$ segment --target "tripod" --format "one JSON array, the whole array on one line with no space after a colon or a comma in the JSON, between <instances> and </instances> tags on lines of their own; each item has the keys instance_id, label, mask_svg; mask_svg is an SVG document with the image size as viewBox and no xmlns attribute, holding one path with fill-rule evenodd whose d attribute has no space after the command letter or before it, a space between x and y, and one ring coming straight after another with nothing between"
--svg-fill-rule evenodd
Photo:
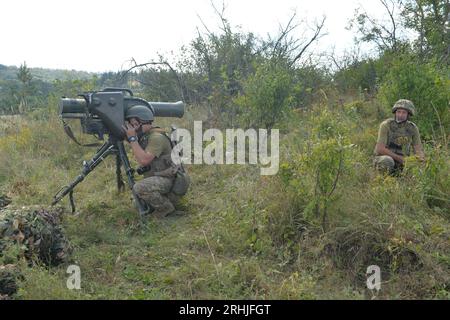
<instances>
[{"instance_id":1,"label":"tripod","mask_svg":"<svg viewBox=\"0 0 450 320\"><path fill-rule=\"evenodd\" d=\"M121 167L123 164L127 178L128 185L132 192L135 204L140 214L141 218L146 214L150 212L149 206L137 196L133 190L134 183L134 170L131 166L122 141L110 134L108 140L98 149L96 153L90 161L84 161L82 171L73 182L59 190L55 195L52 204L53 206L68 194L73 214L75 211L75 205L73 197L73 188L84 180L87 175L91 172L107 157L112 154L116 154L116 173L118 190L123 191L125 187L121 173Z\"/></svg>"}]
</instances>

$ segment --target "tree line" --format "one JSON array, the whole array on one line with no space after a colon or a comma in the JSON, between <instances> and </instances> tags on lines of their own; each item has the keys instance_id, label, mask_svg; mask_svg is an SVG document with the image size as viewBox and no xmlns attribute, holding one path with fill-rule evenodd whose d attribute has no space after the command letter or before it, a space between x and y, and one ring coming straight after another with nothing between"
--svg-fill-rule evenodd
<instances>
[{"instance_id":1,"label":"tree line","mask_svg":"<svg viewBox=\"0 0 450 320\"><path fill-rule=\"evenodd\" d=\"M420 114L428 114L418 122L424 127L424 135L431 138L433 127L440 125L448 126L450 36L449 31L449 0L378 0L385 12L384 19L376 19L362 7L357 9L349 26L355 32L356 40L355 47L338 56L333 52L317 52L313 47L325 35L326 17L316 20L312 24L299 20L295 12L284 25L280 25L278 33L262 38L233 26L226 16L225 5L221 8L211 3L220 26L219 31L212 31L202 20L196 37L173 58L161 56L159 62L139 63L131 58L128 69L116 72L110 72L82 78L45 81L35 78L25 63L17 69L16 79L0 79L0 113L21 113L37 108L47 107L62 95L75 95L82 91L97 89L108 86L121 86L131 88L148 100L171 101L181 99L191 105L202 105L207 107L209 120L220 117L223 125L248 127L255 126L270 128L282 120L290 109L306 108L319 99L358 94L370 99L379 99L387 108L400 98L407 98L414 101ZM373 55L361 55L358 49L371 43L376 48Z\"/></svg>"}]
</instances>

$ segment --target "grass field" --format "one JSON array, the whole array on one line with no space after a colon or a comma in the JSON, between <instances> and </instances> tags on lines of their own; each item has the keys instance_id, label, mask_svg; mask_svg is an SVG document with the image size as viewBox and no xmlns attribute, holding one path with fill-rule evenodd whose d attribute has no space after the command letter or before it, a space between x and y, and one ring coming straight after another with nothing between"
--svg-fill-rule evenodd
<instances>
[{"instance_id":1,"label":"grass field","mask_svg":"<svg viewBox=\"0 0 450 320\"><path fill-rule=\"evenodd\" d=\"M64 225L74 249L71 263L81 267L81 290L67 290L66 266L48 268L44 266L21 267L25 277L15 298L22 299L370 299L374 297L385 299L450 299L450 266L449 159L447 148L437 150L427 145L428 162L423 168L412 160L401 178L378 175L371 167L371 151L375 142L379 119L374 110L378 110L370 102L363 104L362 111L349 104L345 110L328 109L330 116L320 111L324 106L310 111L294 112L281 125L281 171L276 176L260 176L258 166L245 165L188 165L193 185L180 206L187 214L159 220L151 219L142 227L128 191L118 195L116 188L114 158L107 159L76 188L75 195L77 214L70 215L67 198L60 203L67 209ZM0 194L8 194L13 200L12 206L37 205L47 207L58 189L75 178L81 168L81 161L93 155L95 149L79 147L68 140L55 116L50 116L47 120L19 119L0 119ZM315 203L314 183L316 176L311 170L320 159L309 162L305 157L314 158L314 147L326 140L318 140L310 145L316 130L342 126L347 139L354 145L350 148L333 195L325 199L318 197ZM382 289L378 292L366 289L366 268L374 263L382 269ZM179 127L192 128L192 120L205 120L200 107L190 109L183 120L164 120L160 124L165 127L174 121ZM361 122L361 112L366 112L370 121ZM326 212L326 229L321 223Z\"/></svg>"}]
</instances>

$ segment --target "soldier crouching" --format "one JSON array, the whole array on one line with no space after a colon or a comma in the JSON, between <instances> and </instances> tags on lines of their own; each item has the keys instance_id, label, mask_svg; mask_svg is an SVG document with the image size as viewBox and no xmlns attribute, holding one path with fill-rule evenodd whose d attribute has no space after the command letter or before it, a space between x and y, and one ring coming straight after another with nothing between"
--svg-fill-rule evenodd
<instances>
[{"instance_id":1,"label":"soldier crouching","mask_svg":"<svg viewBox=\"0 0 450 320\"><path fill-rule=\"evenodd\" d=\"M158 219L177 212L175 206L179 198L172 190L179 167L174 164L171 158L172 146L170 138L166 135L162 129L152 126L153 120L153 114L147 107L138 105L130 108L127 112L126 118L128 122L123 126L134 155L141 168L149 168L144 173L144 179L136 183L133 188L138 197L144 201L155 210L151 213Z\"/></svg>"},{"instance_id":2,"label":"soldier crouching","mask_svg":"<svg viewBox=\"0 0 450 320\"><path fill-rule=\"evenodd\" d=\"M415 108L412 102L401 98L393 107L391 111L395 114L394 118L388 119L381 123L379 130L377 143L374 151L375 155L374 162L375 167L380 171L395 174L399 173L403 168L405 156L410 156L412 150L416 154L421 161L424 161L424 154L419 132L418 128L413 122L409 121L410 117L414 116L415 112Z\"/></svg>"}]
</instances>

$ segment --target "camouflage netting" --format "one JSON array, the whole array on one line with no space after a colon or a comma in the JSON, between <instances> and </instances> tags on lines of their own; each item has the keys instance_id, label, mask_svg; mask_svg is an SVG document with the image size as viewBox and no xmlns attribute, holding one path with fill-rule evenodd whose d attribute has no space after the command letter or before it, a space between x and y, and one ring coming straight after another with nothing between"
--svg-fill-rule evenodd
<instances>
[{"instance_id":1,"label":"camouflage netting","mask_svg":"<svg viewBox=\"0 0 450 320\"><path fill-rule=\"evenodd\" d=\"M61 224L62 210L58 209L47 210L42 208L28 207L16 208L4 207L7 201L10 202L8 198L0 196L0 299L5 299L10 295L15 293L17 289L16 282L21 274L13 267L16 262L24 258L31 265L38 263L43 263L49 266L54 266L67 262L71 249Z\"/></svg>"},{"instance_id":2,"label":"camouflage netting","mask_svg":"<svg viewBox=\"0 0 450 320\"><path fill-rule=\"evenodd\" d=\"M10 197L9 199L8 197L4 195L0 195L0 209L7 206L7 205L11 203Z\"/></svg>"},{"instance_id":3,"label":"camouflage netting","mask_svg":"<svg viewBox=\"0 0 450 320\"><path fill-rule=\"evenodd\" d=\"M23 278L18 268L14 265L0 265L0 300L8 300L11 296L17 292L18 288L17 284L18 280Z\"/></svg>"},{"instance_id":4,"label":"camouflage netting","mask_svg":"<svg viewBox=\"0 0 450 320\"><path fill-rule=\"evenodd\" d=\"M5 249L10 245L19 244L23 249L22 255L30 261L37 258L46 265L58 265L66 261L70 250L70 246L65 236L64 231L61 225L61 210L48 211L44 209L37 209L24 208L20 209L3 209L0 213L0 256Z\"/></svg>"}]
</instances>

